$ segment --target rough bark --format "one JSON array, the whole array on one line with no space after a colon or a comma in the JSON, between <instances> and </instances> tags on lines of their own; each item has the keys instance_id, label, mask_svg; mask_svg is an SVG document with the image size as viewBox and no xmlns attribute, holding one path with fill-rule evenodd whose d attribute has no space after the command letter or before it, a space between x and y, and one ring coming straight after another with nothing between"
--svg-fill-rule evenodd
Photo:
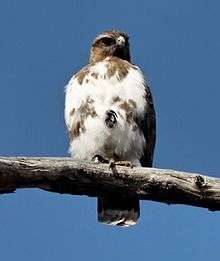
<instances>
[{"instance_id":1,"label":"rough bark","mask_svg":"<svg viewBox=\"0 0 220 261\"><path fill-rule=\"evenodd\" d=\"M53 192L77 195L85 195L94 197L101 196L110 196L117 197L117 196L137 198L141 200L150 200L172 204L184 204L206 208L213 211L220 210L220 179L203 175L165 169L147 168L134 168L117 166L112 171L107 164L101 164L81 162L75 162L68 158L48 158L18 157L12 158L0 157L0 194L15 192L16 189L27 188L38 188Z\"/></svg>"}]
</instances>

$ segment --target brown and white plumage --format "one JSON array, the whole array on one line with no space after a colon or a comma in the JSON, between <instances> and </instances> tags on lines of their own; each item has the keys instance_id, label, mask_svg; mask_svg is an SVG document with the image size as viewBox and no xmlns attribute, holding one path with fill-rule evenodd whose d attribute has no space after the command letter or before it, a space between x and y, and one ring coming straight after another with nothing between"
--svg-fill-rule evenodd
<instances>
[{"instance_id":1,"label":"brown and white plumage","mask_svg":"<svg viewBox=\"0 0 220 261\"><path fill-rule=\"evenodd\" d=\"M149 88L140 69L131 63L130 59L129 44L127 34L116 31L107 31L97 36L93 42L90 54L90 63L73 76L66 88L65 113L65 119L70 138L70 152L73 158L77 160L91 160L95 155L99 155L107 159L117 161L128 161L137 166L152 166L156 131L155 113L152 96ZM121 199L106 198L98 200L98 205L99 221L115 225L128 226L136 223L139 216L139 202L135 199Z\"/></svg>"}]
</instances>

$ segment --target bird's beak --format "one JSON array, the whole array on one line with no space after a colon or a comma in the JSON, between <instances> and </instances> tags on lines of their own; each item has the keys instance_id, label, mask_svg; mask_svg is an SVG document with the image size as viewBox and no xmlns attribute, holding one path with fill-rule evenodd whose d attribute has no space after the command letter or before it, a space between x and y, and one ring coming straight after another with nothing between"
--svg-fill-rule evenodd
<instances>
[{"instance_id":1,"label":"bird's beak","mask_svg":"<svg viewBox=\"0 0 220 261\"><path fill-rule=\"evenodd\" d=\"M116 44L121 47L125 45L125 38L123 36L119 36L117 39Z\"/></svg>"}]
</instances>

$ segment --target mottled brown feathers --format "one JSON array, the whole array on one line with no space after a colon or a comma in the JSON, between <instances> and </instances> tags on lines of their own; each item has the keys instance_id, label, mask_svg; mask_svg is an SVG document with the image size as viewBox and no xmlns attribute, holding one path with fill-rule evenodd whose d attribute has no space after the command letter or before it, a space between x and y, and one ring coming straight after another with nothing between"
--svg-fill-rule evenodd
<instances>
[{"instance_id":1,"label":"mottled brown feathers","mask_svg":"<svg viewBox=\"0 0 220 261\"><path fill-rule=\"evenodd\" d=\"M92 74L91 72L91 76L96 79L98 79L99 74L97 72L93 72Z\"/></svg>"},{"instance_id":2,"label":"mottled brown feathers","mask_svg":"<svg viewBox=\"0 0 220 261\"><path fill-rule=\"evenodd\" d=\"M133 113L136 108L137 107L136 102L131 99L127 100L129 101L126 100L122 102L119 106L119 107L125 111L126 115L126 120L129 124L130 123L132 122L134 117Z\"/></svg>"},{"instance_id":3,"label":"mottled brown feathers","mask_svg":"<svg viewBox=\"0 0 220 261\"><path fill-rule=\"evenodd\" d=\"M89 66L86 66L82 68L75 76L77 79L80 85L82 84L84 79L87 74L88 76L89 70Z\"/></svg>"},{"instance_id":4,"label":"mottled brown feathers","mask_svg":"<svg viewBox=\"0 0 220 261\"><path fill-rule=\"evenodd\" d=\"M85 67L80 70L75 76L77 79L79 84L82 85L85 78L85 83L89 83L89 78L90 76L94 79L98 80L100 78L105 79L109 79L115 76L120 81L124 79L127 75L130 69L137 69L137 67L130 63L126 61L116 57L110 57L106 59L104 64L102 65L106 67L106 71L104 74L100 74L97 72L92 71L92 67L96 65L96 63L92 63Z\"/></svg>"},{"instance_id":5,"label":"mottled brown feathers","mask_svg":"<svg viewBox=\"0 0 220 261\"><path fill-rule=\"evenodd\" d=\"M117 78L120 80L124 79L127 75L129 70L132 66L131 64L121 59L114 57L112 57L112 58L108 60L107 67L107 77L110 78L114 76L115 75L117 75Z\"/></svg>"},{"instance_id":6,"label":"mottled brown feathers","mask_svg":"<svg viewBox=\"0 0 220 261\"><path fill-rule=\"evenodd\" d=\"M112 99L112 102L113 104L121 101L121 98L117 95L118 96L114 96Z\"/></svg>"},{"instance_id":7,"label":"mottled brown feathers","mask_svg":"<svg viewBox=\"0 0 220 261\"><path fill-rule=\"evenodd\" d=\"M70 141L74 140L72 139L79 136L81 131L83 133L84 133L86 129L85 130L84 121L78 121L76 122L75 122L73 127L71 129L70 134L69 132L70 136Z\"/></svg>"},{"instance_id":8,"label":"mottled brown feathers","mask_svg":"<svg viewBox=\"0 0 220 261\"><path fill-rule=\"evenodd\" d=\"M94 100L89 96L88 96L85 102L82 103L78 110L79 116L80 114L80 119L75 122L74 123L71 129L70 134L70 140L72 140L74 138L79 136L82 131L83 134L86 130L84 122L90 116L93 118L97 117L97 113L96 113L94 105L93 106ZM75 110L74 108L71 112L72 116L74 116Z\"/></svg>"}]
</instances>

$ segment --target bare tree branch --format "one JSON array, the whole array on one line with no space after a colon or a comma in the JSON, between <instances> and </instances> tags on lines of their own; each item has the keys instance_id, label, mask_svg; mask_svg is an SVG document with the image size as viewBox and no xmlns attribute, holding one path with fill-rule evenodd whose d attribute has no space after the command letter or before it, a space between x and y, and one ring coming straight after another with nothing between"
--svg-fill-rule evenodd
<instances>
[{"instance_id":1,"label":"bare tree branch","mask_svg":"<svg viewBox=\"0 0 220 261\"><path fill-rule=\"evenodd\" d=\"M114 170L110 170L107 164L100 164L80 162L75 162L68 158L48 158L18 157L12 158L0 157L0 193L10 193L22 188L40 188L48 191L76 195L85 195L94 197L112 195L112 196L133 197L143 200L150 200L172 204L183 204L207 208L212 211L216 210L220 210L220 179L203 175L171 170L151 168L143 168L115 167Z\"/></svg>"}]
</instances>

